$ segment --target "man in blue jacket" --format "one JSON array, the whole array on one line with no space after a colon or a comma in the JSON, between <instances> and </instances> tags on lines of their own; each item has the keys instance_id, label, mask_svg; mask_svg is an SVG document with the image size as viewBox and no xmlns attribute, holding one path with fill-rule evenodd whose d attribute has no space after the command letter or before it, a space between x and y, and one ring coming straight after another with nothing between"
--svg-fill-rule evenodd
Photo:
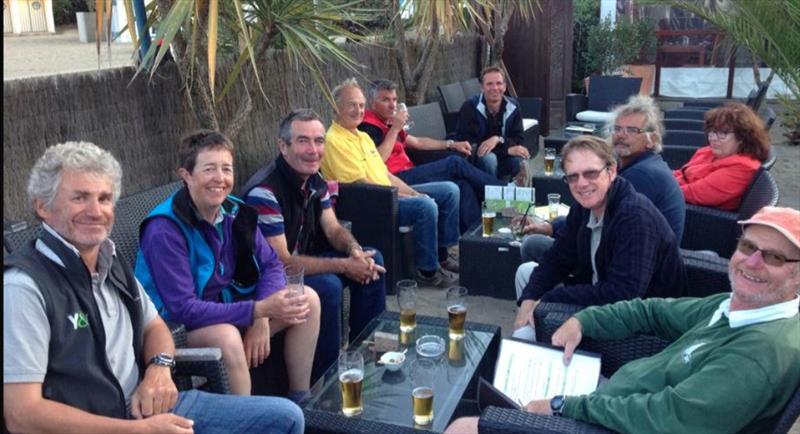
<instances>
[{"instance_id":1,"label":"man in blue jacket","mask_svg":"<svg viewBox=\"0 0 800 434\"><path fill-rule=\"evenodd\" d=\"M467 141L476 147L477 166L491 175L501 179L505 177L513 178L520 172L521 164L531 156L523 144L523 125L519 102L514 98L505 96L506 87L504 71L499 67L491 66L483 70L480 77L482 92L466 101L461 108L456 129L457 140Z\"/></svg>"},{"instance_id":2,"label":"man in blue jacket","mask_svg":"<svg viewBox=\"0 0 800 434\"><path fill-rule=\"evenodd\" d=\"M600 305L640 297L678 297L684 293L686 277L679 251L678 241L663 216L647 198L636 192L628 181L615 175L617 166L610 144L599 138L588 136L579 136L567 143L562 152L564 177L576 202L571 208L564 226L556 232L554 244L544 255L540 263L535 265L529 281L518 298L520 306L514 325L519 328L527 324L533 325L532 312L539 301L558 302L583 305Z\"/></svg>"}]
</instances>

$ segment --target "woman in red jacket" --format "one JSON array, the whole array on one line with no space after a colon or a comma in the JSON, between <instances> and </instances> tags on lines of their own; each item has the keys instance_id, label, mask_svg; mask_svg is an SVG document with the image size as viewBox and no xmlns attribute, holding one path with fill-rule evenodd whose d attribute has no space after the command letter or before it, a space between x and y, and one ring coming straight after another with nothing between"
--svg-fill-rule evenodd
<instances>
[{"instance_id":1,"label":"woman in red jacket","mask_svg":"<svg viewBox=\"0 0 800 434\"><path fill-rule=\"evenodd\" d=\"M706 112L704 128L707 135L708 145L698 149L689 162L680 169L673 172L682 190L687 203L714 207L734 212L739 208L742 197L762 162L768 158L770 147L769 137L759 116L747 106L741 103L730 103Z\"/></svg>"}]
</instances>

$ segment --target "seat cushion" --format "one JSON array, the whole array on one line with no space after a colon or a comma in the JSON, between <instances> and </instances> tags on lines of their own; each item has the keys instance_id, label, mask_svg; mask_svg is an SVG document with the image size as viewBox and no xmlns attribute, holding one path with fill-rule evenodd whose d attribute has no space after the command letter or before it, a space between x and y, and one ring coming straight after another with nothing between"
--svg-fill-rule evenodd
<instances>
[{"instance_id":1,"label":"seat cushion","mask_svg":"<svg viewBox=\"0 0 800 434\"><path fill-rule=\"evenodd\" d=\"M600 123L604 123L610 121L613 116L612 112L608 112L589 110L585 110L587 111L582 111L576 114L576 119L580 121L589 122Z\"/></svg>"},{"instance_id":2,"label":"seat cushion","mask_svg":"<svg viewBox=\"0 0 800 434\"><path fill-rule=\"evenodd\" d=\"M530 118L523 118L523 130L527 130L539 124L538 120Z\"/></svg>"}]
</instances>

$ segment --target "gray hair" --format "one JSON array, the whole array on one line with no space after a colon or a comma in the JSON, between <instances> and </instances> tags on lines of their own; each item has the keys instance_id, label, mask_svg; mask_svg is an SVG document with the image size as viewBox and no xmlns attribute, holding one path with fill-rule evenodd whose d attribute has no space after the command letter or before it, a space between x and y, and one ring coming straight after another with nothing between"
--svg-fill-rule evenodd
<instances>
[{"instance_id":1,"label":"gray hair","mask_svg":"<svg viewBox=\"0 0 800 434\"><path fill-rule=\"evenodd\" d=\"M644 116L645 121L642 129L646 132L648 139L653 146L653 151L659 154L662 150L662 141L664 134L664 126L660 110L651 97L640 95L632 95L624 105L617 106L613 111L611 119L609 121L608 132L613 131L613 126L619 117L640 114Z\"/></svg>"},{"instance_id":2,"label":"gray hair","mask_svg":"<svg viewBox=\"0 0 800 434\"><path fill-rule=\"evenodd\" d=\"M72 141L52 146L46 149L44 153L36 162L31 171L27 188L29 200L32 206L36 199L42 201L46 208L50 208L60 186L62 175L65 170L91 173L110 177L112 181L114 203L118 200L121 194L122 172L121 166L111 153L89 142L79 142Z\"/></svg>"},{"instance_id":3,"label":"gray hair","mask_svg":"<svg viewBox=\"0 0 800 434\"><path fill-rule=\"evenodd\" d=\"M332 94L334 100L338 106L340 102L340 98L342 94L346 89L351 88L355 88L361 90L361 88L358 83L355 77L353 77L344 80L333 89Z\"/></svg>"},{"instance_id":4,"label":"gray hair","mask_svg":"<svg viewBox=\"0 0 800 434\"><path fill-rule=\"evenodd\" d=\"M318 114L311 109L306 108L302 108L291 111L281 122L279 128L279 139L288 145L291 145L291 126L294 121L300 121L304 122L317 120L316 121L323 123Z\"/></svg>"},{"instance_id":5,"label":"gray hair","mask_svg":"<svg viewBox=\"0 0 800 434\"><path fill-rule=\"evenodd\" d=\"M379 79L374 81L368 86L367 93L367 103L371 105L375 100L377 96L380 91L396 91L398 87L396 83L390 80L384 79Z\"/></svg>"}]
</instances>

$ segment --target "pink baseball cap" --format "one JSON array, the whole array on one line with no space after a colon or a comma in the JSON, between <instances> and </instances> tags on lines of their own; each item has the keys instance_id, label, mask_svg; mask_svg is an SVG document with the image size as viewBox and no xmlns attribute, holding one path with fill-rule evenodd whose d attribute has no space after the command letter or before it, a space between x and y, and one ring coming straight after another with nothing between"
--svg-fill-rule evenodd
<instances>
[{"instance_id":1,"label":"pink baseball cap","mask_svg":"<svg viewBox=\"0 0 800 434\"><path fill-rule=\"evenodd\" d=\"M770 227L778 231L783 235L796 247L800 249L800 211L786 207L776 207L768 206L761 209L749 219L737 222L742 225L758 224Z\"/></svg>"}]
</instances>

